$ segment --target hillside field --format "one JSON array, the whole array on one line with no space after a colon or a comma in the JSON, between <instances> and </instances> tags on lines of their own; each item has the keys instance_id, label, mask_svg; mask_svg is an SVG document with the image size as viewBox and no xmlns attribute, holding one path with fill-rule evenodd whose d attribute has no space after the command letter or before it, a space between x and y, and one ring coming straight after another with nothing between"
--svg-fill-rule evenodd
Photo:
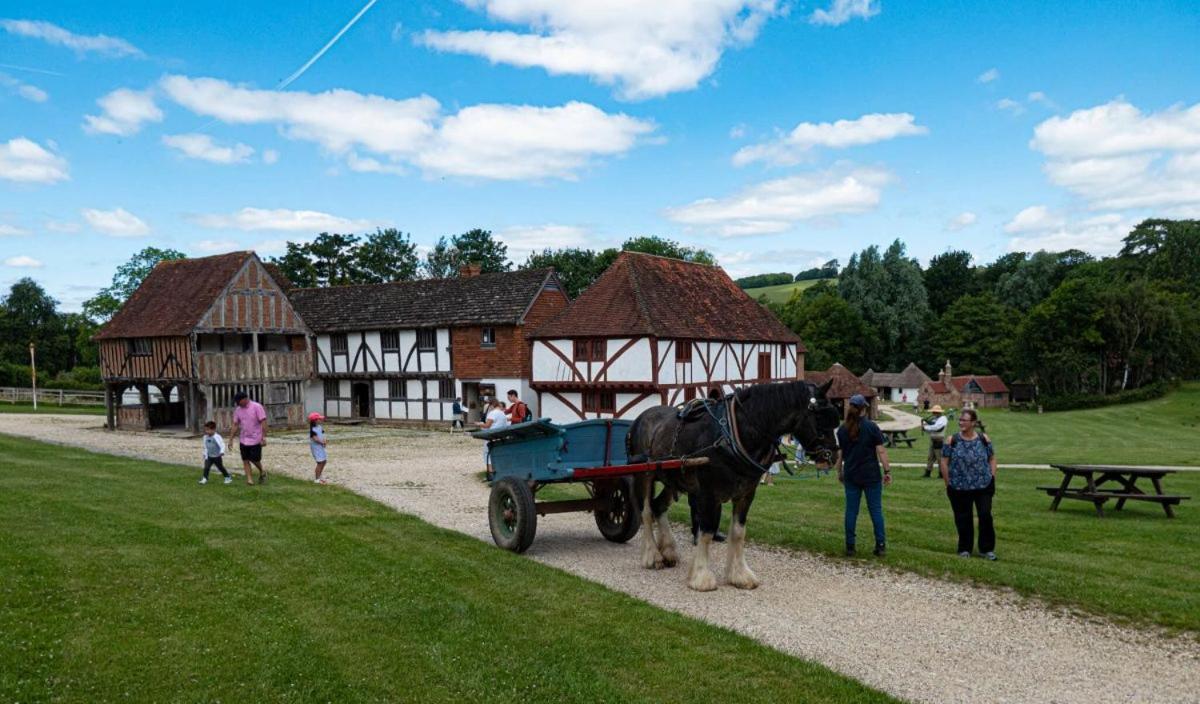
<instances>
[{"instance_id":1,"label":"hillside field","mask_svg":"<svg viewBox=\"0 0 1200 704\"><path fill-rule=\"evenodd\" d=\"M750 289L745 289L746 293L756 300L762 295L766 295L769 302L780 304L785 303L789 300L794 291L806 289L822 281L827 281L830 279L823 279L821 280L810 280Z\"/></svg>"}]
</instances>

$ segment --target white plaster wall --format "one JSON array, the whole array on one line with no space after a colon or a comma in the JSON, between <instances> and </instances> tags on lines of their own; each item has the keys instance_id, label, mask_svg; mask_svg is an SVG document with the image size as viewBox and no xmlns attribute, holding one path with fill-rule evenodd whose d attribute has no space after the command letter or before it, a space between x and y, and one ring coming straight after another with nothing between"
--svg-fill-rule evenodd
<instances>
[{"instance_id":1,"label":"white plaster wall","mask_svg":"<svg viewBox=\"0 0 1200 704\"><path fill-rule=\"evenodd\" d=\"M646 337L638 340L610 364L606 373L607 380L612 382L635 381L651 381L653 377L652 359L650 341ZM628 342L629 338L612 338L607 341L606 352L611 357Z\"/></svg>"},{"instance_id":2,"label":"white plaster wall","mask_svg":"<svg viewBox=\"0 0 1200 704\"><path fill-rule=\"evenodd\" d=\"M535 340L532 349L532 367L533 381L568 381L577 380L569 366L557 355L547 348L547 344L560 351L568 360L572 358L573 352L573 343L569 340Z\"/></svg>"},{"instance_id":3,"label":"white plaster wall","mask_svg":"<svg viewBox=\"0 0 1200 704\"><path fill-rule=\"evenodd\" d=\"M304 389L305 405L305 412L308 413L316 412L324 414L324 396L323 381L319 380L311 380L306 384Z\"/></svg>"},{"instance_id":4,"label":"white plaster wall","mask_svg":"<svg viewBox=\"0 0 1200 704\"><path fill-rule=\"evenodd\" d=\"M541 417L548 417L556 423L571 423L581 420L573 411L552 395L543 393L542 400ZM578 408L581 400L579 392L563 392L559 394Z\"/></svg>"}]
</instances>

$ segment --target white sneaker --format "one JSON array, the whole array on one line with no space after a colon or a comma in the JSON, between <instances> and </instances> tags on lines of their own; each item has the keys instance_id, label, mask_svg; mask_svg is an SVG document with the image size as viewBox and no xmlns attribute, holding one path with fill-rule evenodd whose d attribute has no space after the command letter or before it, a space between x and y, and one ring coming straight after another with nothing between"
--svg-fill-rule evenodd
<instances>
[{"instance_id":1,"label":"white sneaker","mask_svg":"<svg viewBox=\"0 0 1200 704\"><path fill-rule=\"evenodd\" d=\"M207 484L207 478L203 478L203 477L199 480L198 484L203 485Z\"/></svg>"},{"instance_id":2,"label":"white sneaker","mask_svg":"<svg viewBox=\"0 0 1200 704\"><path fill-rule=\"evenodd\" d=\"M971 553L967 551L963 551L958 553L958 557L963 558L969 558L971 557Z\"/></svg>"},{"instance_id":3,"label":"white sneaker","mask_svg":"<svg viewBox=\"0 0 1200 704\"><path fill-rule=\"evenodd\" d=\"M318 479L314 479L314 483L323 485L327 483L325 479L323 478L316 478Z\"/></svg>"},{"instance_id":4,"label":"white sneaker","mask_svg":"<svg viewBox=\"0 0 1200 704\"><path fill-rule=\"evenodd\" d=\"M223 483L227 485L232 483L234 481L233 480L232 476L226 476Z\"/></svg>"}]
</instances>

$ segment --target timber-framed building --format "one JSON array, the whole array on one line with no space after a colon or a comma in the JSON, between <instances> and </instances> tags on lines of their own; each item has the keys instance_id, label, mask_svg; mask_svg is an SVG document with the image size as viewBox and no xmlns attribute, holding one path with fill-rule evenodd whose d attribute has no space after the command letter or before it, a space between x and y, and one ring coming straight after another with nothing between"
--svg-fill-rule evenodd
<instances>
[{"instance_id":1,"label":"timber-framed building","mask_svg":"<svg viewBox=\"0 0 1200 704\"><path fill-rule=\"evenodd\" d=\"M311 333L286 296L286 282L252 252L235 252L221 255L159 263L112 319L96 335L106 399L107 427L140 430L171 426L198 433L206 420L215 420L222 430L232 424L233 396L241 390L266 407L271 425L298 426L304 422L304 386L312 374ZM127 390L136 389L139 404L122 403ZM155 387L161 400L153 400L149 387Z\"/></svg>"}]
</instances>

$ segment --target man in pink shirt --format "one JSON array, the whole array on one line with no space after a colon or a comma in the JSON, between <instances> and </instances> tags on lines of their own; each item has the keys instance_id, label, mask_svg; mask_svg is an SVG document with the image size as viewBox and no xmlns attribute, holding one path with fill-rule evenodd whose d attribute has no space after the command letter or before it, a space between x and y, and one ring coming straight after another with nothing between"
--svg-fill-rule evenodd
<instances>
[{"instance_id":1,"label":"man in pink shirt","mask_svg":"<svg viewBox=\"0 0 1200 704\"><path fill-rule=\"evenodd\" d=\"M234 397L236 406L230 437L239 437L239 448L244 468L247 484L254 484L251 463L259 469L259 483L266 483L267 474L262 465L262 449L265 444L267 425L267 416L262 405L248 398L245 392L237 392Z\"/></svg>"}]
</instances>

